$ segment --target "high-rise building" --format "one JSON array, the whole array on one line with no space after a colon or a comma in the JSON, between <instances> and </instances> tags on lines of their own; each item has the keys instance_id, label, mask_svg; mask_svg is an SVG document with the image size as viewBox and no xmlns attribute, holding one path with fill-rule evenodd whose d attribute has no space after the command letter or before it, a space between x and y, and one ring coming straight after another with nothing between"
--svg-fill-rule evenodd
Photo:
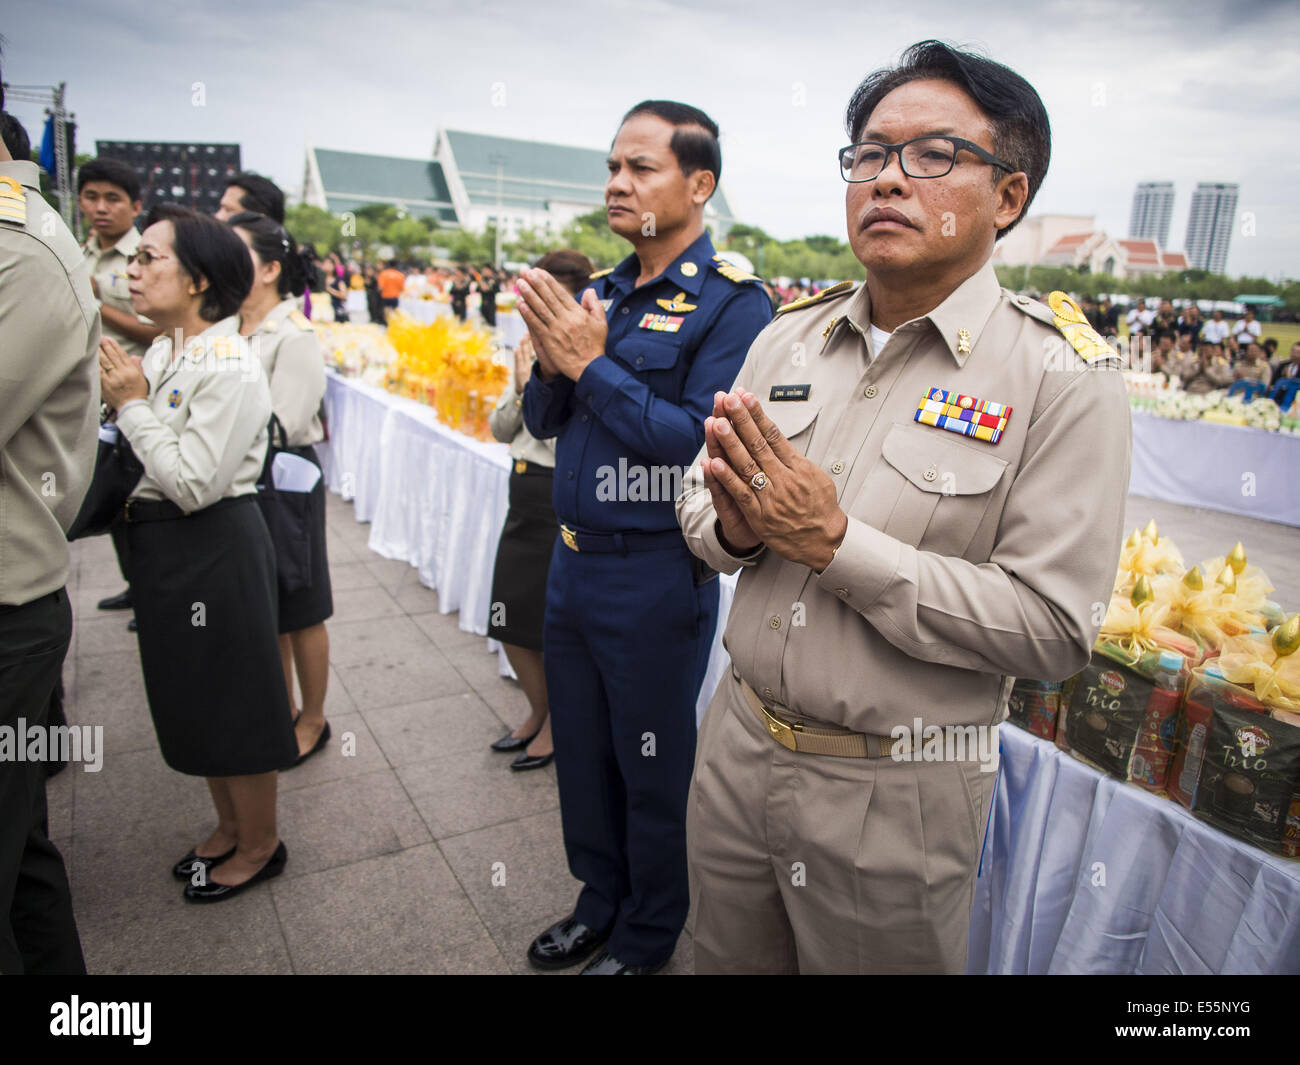
<instances>
[{"instance_id":1,"label":"high-rise building","mask_svg":"<svg viewBox=\"0 0 1300 1065\"><path fill-rule=\"evenodd\" d=\"M1231 235L1235 218L1239 187L1236 183L1203 183L1197 185L1192 198L1184 244L1189 266L1194 269L1202 269L1217 273L1224 273Z\"/></svg>"},{"instance_id":2,"label":"high-rise building","mask_svg":"<svg viewBox=\"0 0 1300 1065\"><path fill-rule=\"evenodd\" d=\"M1128 231L1128 239L1153 239L1159 248L1164 249L1167 245L1175 194L1173 182L1144 182L1138 184L1134 195Z\"/></svg>"}]
</instances>

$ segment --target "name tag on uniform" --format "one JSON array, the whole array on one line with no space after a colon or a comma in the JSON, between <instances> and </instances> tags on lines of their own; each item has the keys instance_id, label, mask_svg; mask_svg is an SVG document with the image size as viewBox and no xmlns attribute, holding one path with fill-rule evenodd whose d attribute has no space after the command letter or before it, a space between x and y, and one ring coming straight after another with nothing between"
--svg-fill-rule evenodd
<instances>
[{"instance_id":1,"label":"name tag on uniform","mask_svg":"<svg viewBox=\"0 0 1300 1065\"><path fill-rule=\"evenodd\" d=\"M917 407L913 419L919 423L945 429L994 444L998 443L1012 411L1011 406L939 388L931 388Z\"/></svg>"},{"instance_id":2,"label":"name tag on uniform","mask_svg":"<svg viewBox=\"0 0 1300 1065\"><path fill-rule=\"evenodd\" d=\"M801 401L809 399L811 384L784 384L784 385L772 385L769 396L769 402L782 401Z\"/></svg>"},{"instance_id":3,"label":"name tag on uniform","mask_svg":"<svg viewBox=\"0 0 1300 1065\"><path fill-rule=\"evenodd\" d=\"M660 314L646 313L638 324L638 328L656 331L674 333L678 331L684 321L684 317Z\"/></svg>"}]
</instances>

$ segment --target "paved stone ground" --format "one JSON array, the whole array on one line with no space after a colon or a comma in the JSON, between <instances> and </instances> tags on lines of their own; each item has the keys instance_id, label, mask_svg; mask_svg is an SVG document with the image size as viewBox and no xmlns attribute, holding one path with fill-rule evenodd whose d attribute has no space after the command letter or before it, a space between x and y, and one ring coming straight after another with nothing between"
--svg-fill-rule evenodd
<instances>
[{"instance_id":1,"label":"paved stone ground","mask_svg":"<svg viewBox=\"0 0 1300 1065\"><path fill-rule=\"evenodd\" d=\"M567 873L553 767L516 775L487 745L528 715L519 686L501 678L484 639L459 631L456 615L440 615L436 593L419 585L414 569L368 551L369 526L355 523L351 506L331 496L327 515L336 614L329 624L332 663L327 708L334 736L326 751L280 779L280 830L290 855L285 875L224 904L203 907L186 904L169 866L213 828L211 804L203 781L171 772L161 760L147 708L134 635L126 631L126 614L97 612L95 602L122 587L107 537L76 543L69 585L76 626L64 672L70 722L104 725L103 771L88 774L75 764L49 783L50 829L67 862L86 960L91 973L524 973L526 945L536 933L571 910L579 884ZM1189 561L1224 553L1238 537L1279 586L1275 598L1292 610L1300 606L1300 560L1294 528L1130 497L1126 527L1142 526L1151 517L1178 541ZM667 972L690 973L693 967L690 937L684 934ZM340 755L340 736L355 735L355 756ZM504 862L506 883L492 886L493 864Z\"/></svg>"}]
</instances>

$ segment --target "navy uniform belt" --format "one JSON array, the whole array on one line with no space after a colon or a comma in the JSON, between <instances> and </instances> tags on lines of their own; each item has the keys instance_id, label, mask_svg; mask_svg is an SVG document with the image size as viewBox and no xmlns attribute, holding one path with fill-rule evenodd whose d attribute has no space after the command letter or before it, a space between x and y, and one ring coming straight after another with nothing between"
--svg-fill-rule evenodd
<instances>
[{"instance_id":1,"label":"navy uniform belt","mask_svg":"<svg viewBox=\"0 0 1300 1065\"><path fill-rule=\"evenodd\" d=\"M200 511L188 512L169 500L152 500L128 499L123 508L123 518L128 523L140 523L179 519L256 499L254 494L250 494L221 498Z\"/></svg>"},{"instance_id":2,"label":"navy uniform belt","mask_svg":"<svg viewBox=\"0 0 1300 1065\"><path fill-rule=\"evenodd\" d=\"M678 529L647 533L643 532L593 533L581 532L561 523L560 528L561 541L570 549L576 552L627 554L631 552L661 550L679 546L685 548L683 533Z\"/></svg>"},{"instance_id":3,"label":"navy uniform belt","mask_svg":"<svg viewBox=\"0 0 1300 1065\"><path fill-rule=\"evenodd\" d=\"M555 467L520 459L513 459L513 474L524 476L553 476Z\"/></svg>"}]
</instances>

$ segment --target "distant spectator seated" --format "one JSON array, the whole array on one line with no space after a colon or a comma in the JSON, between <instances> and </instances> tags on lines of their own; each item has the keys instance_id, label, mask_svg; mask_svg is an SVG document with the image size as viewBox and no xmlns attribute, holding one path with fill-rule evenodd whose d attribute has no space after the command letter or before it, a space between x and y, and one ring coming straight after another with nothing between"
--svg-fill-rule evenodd
<instances>
[{"instance_id":1,"label":"distant spectator seated","mask_svg":"<svg viewBox=\"0 0 1300 1065\"><path fill-rule=\"evenodd\" d=\"M1235 380L1234 372L1220 344L1202 345L1201 351L1196 368L1190 374L1180 374L1184 391L1195 394L1202 394L1218 389L1224 389L1230 386Z\"/></svg>"},{"instance_id":2,"label":"distant spectator seated","mask_svg":"<svg viewBox=\"0 0 1300 1065\"><path fill-rule=\"evenodd\" d=\"M1148 308L1146 300L1140 299L1135 307L1128 312L1126 316L1130 336L1144 335L1148 332L1155 318L1155 311Z\"/></svg>"},{"instance_id":3,"label":"distant spectator seated","mask_svg":"<svg viewBox=\"0 0 1300 1065\"><path fill-rule=\"evenodd\" d=\"M1200 340L1202 329L1206 324L1200 315L1199 309L1196 304L1192 303L1184 309L1183 314L1177 319L1176 330L1179 337L1188 336L1190 340L1190 348L1194 351Z\"/></svg>"},{"instance_id":4,"label":"distant spectator seated","mask_svg":"<svg viewBox=\"0 0 1300 1065\"><path fill-rule=\"evenodd\" d=\"M1166 367L1174 356L1175 348L1175 335L1170 332L1162 332L1155 343L1155 347L1150 354L1150 372L1166 372ZM1188 354L1192 354L1189 349Z\"/></svg>"},{"instance_id":5,"label":"distant spectator seated","mask_svg":"<svg viewBox=\"0 0 1300 1065\"><path fill-rule=\"evenodd\" d=\"M1270 382L1271 371L1261 345L1255 341L1246 345L1245 353L1234 365L1234 375L1237 380L1256 380L1266 385Z\"/></svg>"}]
</instances>

